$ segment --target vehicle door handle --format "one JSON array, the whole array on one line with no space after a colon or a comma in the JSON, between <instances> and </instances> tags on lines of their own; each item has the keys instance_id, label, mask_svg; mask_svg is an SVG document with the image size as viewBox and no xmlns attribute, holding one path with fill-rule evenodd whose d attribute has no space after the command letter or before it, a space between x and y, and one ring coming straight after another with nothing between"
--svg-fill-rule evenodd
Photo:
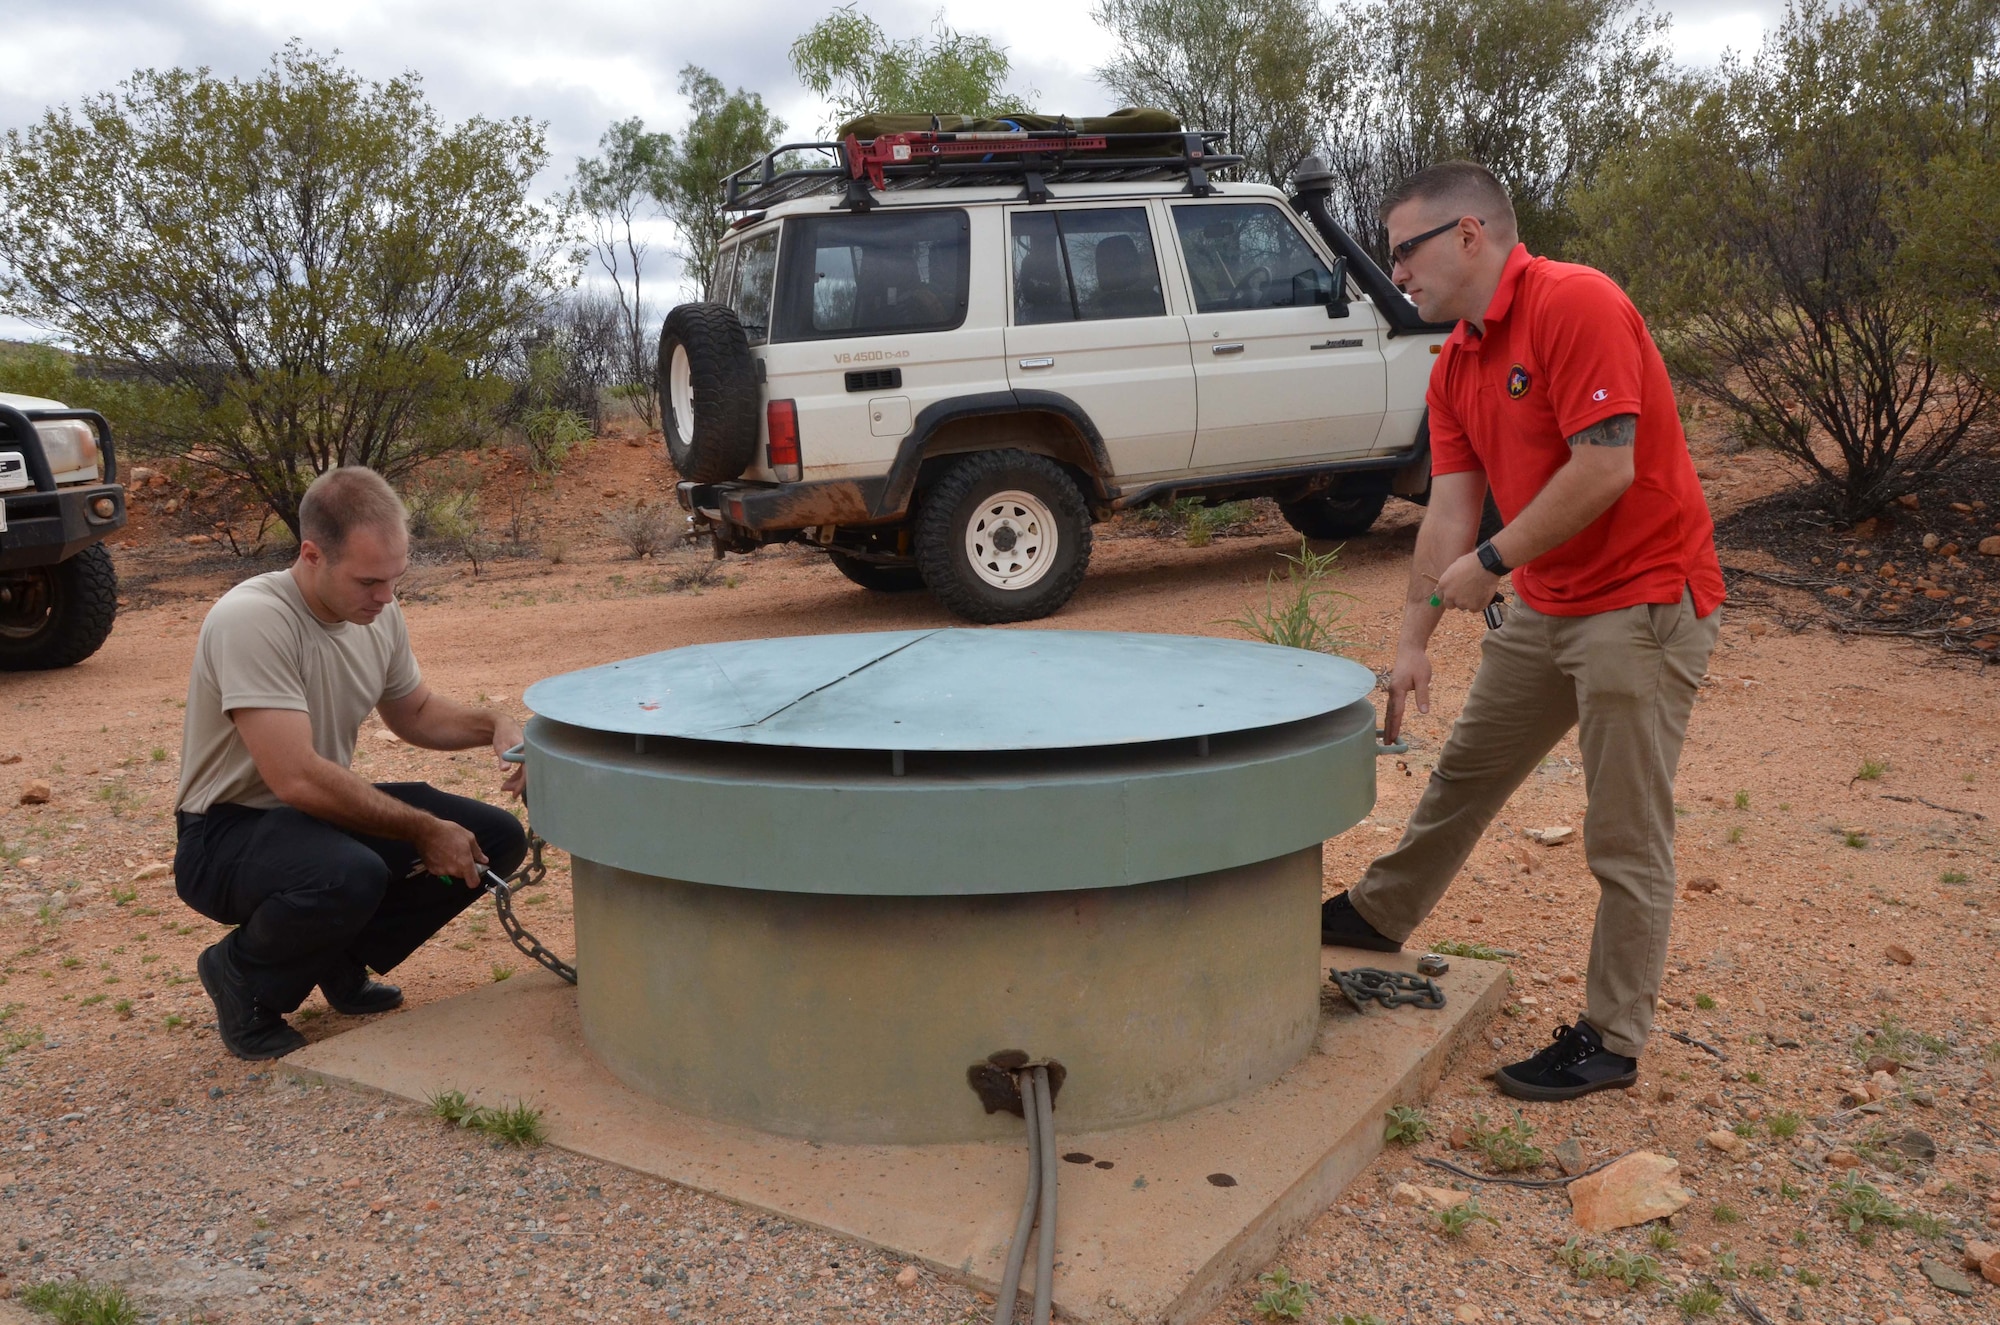
<instances>
[{"instance_id":1,"label":"vehicle door handle","mask_svg":"<svg viewBox=\"0 0 2000 1325\"><path fill-rule=\"evenodd\" d=\"M1038 369L1054 367L1055 359L1051 357L1039 357L1037 358L1026 358L1019 360L1019 367L1023 369Z\"/></svg>"},{"instance_id":2,"label":"vehicle door handle","mask_svg":"<svg viewBox=\"0 0 2000 1325\"><path fill-rule=\"evenodd\" d=\"M1246 347L1243 343L1215 344L1210 349L1213 355L1220 356L1242 353Z\"/></svg>"}]
</instances>

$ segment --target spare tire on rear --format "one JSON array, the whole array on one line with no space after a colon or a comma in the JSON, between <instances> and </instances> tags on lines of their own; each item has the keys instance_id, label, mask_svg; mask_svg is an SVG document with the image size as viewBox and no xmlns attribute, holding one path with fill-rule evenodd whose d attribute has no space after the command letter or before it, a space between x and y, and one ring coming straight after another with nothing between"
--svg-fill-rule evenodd
<instances>
[{"instance_id":1,"label":"spare tire on rear","mask_svg":"<svg viewBox=\"0 0 2000 1325\"><path fill-rule=\"evenodd\" d=\"M656 386L663 410L663 429L670 460L682 478L693 482L717 482L736 478L753 463L759 434L758 415L760 393L746 335L734 312L720 303L681 304L667 315L660 335Z\"/></svg>"}]
</instances>

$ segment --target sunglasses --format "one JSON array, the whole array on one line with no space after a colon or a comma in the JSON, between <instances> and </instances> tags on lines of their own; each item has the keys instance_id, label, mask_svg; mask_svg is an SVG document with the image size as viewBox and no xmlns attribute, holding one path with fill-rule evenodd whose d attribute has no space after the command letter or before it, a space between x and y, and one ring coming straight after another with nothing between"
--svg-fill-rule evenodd
<instances>
[{"instance_id":1,"label":"sunglasses","mask_svg":"<svg viewBox=\"0 0 2000 1325\"><path fill-rule=\"evenodd\" d=\"M1429 240L1457 228L1464 218L1456 218L1442 225L1406 240L1392 247L1389 251L1392 263L1406 263L1417 248ZM1483 226L1483 218L1472 218Z\"/></svg>"}]
</instances>

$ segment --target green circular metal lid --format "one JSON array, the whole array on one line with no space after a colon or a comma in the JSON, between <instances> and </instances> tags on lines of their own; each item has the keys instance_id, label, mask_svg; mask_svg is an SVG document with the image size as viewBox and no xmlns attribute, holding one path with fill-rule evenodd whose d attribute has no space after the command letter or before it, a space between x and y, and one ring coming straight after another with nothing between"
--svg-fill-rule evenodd
<instances>
[{"instance_id":1,"label":"green circular metal lid","mask_svg":"<svg viewBox=\"0 0 2000 1325\"><path fill-rule=\"evenodd\" d=\"M613 733L827 750L984 751L1087 748L1210 736L1289 724L1344 708L1373 691L1375 675L1348 659L1259 643L1162 634L994 629L939 630L806 636L689 646L548 678L530 687L523 699L535 713L565 725Z\"/></svg>"}]
</instances>

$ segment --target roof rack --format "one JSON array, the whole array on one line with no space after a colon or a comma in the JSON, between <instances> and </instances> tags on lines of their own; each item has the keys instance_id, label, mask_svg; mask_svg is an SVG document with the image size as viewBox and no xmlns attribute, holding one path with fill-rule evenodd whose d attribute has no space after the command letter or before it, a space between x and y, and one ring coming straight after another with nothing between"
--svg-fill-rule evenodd
<instances>
[{"instance_id":1,"label":"roof rack","mask_svg":"<svg viewBox=\"0 0 2000 1325\"><path fill-rule=\"evenodd\" d=\"M1019 182L1029 202L1047 202L1050 183L1169 180L1184 177L1189 192L1202 197L1214 191L1208 172L1242 163L1243 157L1218 151L1226 135L1219 131L1087 134L1063 128L1045 130L928 132L887 134L864 140L851 135L841 142L784 143L726 178L724 211L759 212L784 202L827 193L839 193L838 206L865 212L875 205L874 193L917 188L995 186ZM831 159L827 165L791 164L785 157L812 151Z\"/></svg>"}]
</instances>

